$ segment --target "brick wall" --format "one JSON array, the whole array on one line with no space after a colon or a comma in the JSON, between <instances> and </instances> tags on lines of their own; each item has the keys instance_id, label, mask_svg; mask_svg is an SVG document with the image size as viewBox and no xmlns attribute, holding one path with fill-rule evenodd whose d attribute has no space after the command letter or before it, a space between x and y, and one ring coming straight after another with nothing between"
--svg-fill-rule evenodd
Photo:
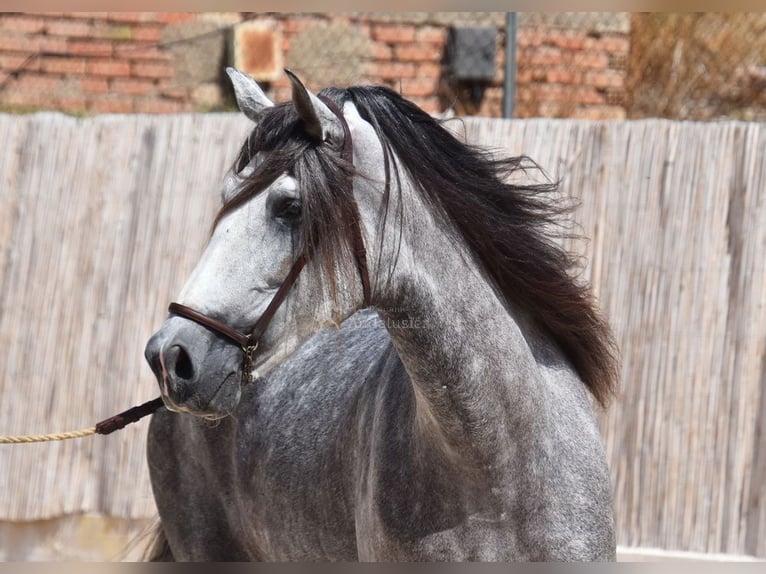
<instances>
[{"instance_id":1,"label":"brick wall","mask_svg":"<svg viewBox=\"0 0 766 574\"><path fill-rule=\"evenodd\" d=\"M152 46L160 41L167 26L196 17L185 13L116 13L82 12L78 13L0 14L0 106L7 111L26 111L38 109L57 109L72 113L129 112L169 113L192 110L189 90L179 92L173 84L175 70L169 53Z\"/></svg>"},{"instance_id":2,"label":"brick wall","mask_svg":"<svg viewBox=\"0 0 766 574\"><path fill-rule=\"evenodd\" d=\"M279 102L289 97L289 83L280 68L291 67L314 89L330 84L371 83L388 85L430 112L452 110L457 114L502 115L505 34L503 13L314 14L190 13L64 13L0 14L0 111L23 111L57 109L72 113L133 112L168 113L229 108L233 101L221 67L238 61L254 67L269 96ZM627 18L613 15L545 15L519 14L516 116L623 118L625 70L629 46ZM472 94L470 85L452 80L444 58L447 32L450 25L489 25L498 28L494 78ZM247 46L259 47L247 59Z\"/></svg>"},{"instance_id":3,"label":"brick wall","mask_svg":"<svg viewBox=\"0 0 766 574\"><path fill-rule=\"evenodd\" d=\"M350 38L358 34L367 39L367 49L353 68L357 70L355 78L344 78L344 65L337 66L336 79L346 83L378 84L390 87L398 91L428 112L440 112L446 108L442 94L442 62L446 37L446 27L433 24L427 21L415 22L392 22L383 18L378 20L367 15L358 17L330 18L311 16L281 20L284 48L288 54L288 62L292 68L307 75L309 87L318 88L323 85L322 76L327 74L327 69L322 66L310 66L311 62L304 63L299 54L290 54L290 47L313 29L320 29L331 23L340 31L345 26L347 30L346 42L351 42ZM272 85L275 98L280 101L289 97L290 85L286 77L281 76ZM342 61L346 63L356 57L350 52ZM344 41L343 32L339 31L337 35L340 42ZM329 54L327 65L337 58Z\"/></svg>"},{"instance_id":4,"label":"brick wall","mask_svg":"<svg viewBox=\"0 0 766 574\"><path fill-rule=\"evenodd\" d=\"M345 22L350 29L369 38L370 47L359 77L338 79L387 85L397 90L429 112L442 112L451 107L458 115L501 116L505 59L505 14L423 13L396 16L367 14L339 16L306 15L286 17L280 15L274 16L275 29L281 30L283 48L289 59L291 43L314 28ZM517 87L515 117L572 117L593 119L624 118L625 80L629 46L627 16L594 15L590 18L579 15L551 17L520 14L517 41ZM447 30L450 25L496 26L499 31L495 56L495 77L483 90L483 97L477 106L471 99L469 86L450 80L444 59ZM280 101L289 97L289 81L281 76L272 85L272 94ZM312 87L322 87L328 71L320 69L312 83L311 66L304 66ZM303 63L293 58L292 67L300 71Z\"/></svg>"},{"instance_id":5,"label":"brick wall","mask_svg":"<svg viewBox=\"0 0 766 574\"><path fill-rule=\"evenodd\" d=\"M570 30L533 27L520 29L518 35L518 91L516 103L516 115L520 117L569 117L591 119L625 118L625 82L629 41L625 35L615 32L602 33L584 30Z\"/></svg>"}]
</instances>

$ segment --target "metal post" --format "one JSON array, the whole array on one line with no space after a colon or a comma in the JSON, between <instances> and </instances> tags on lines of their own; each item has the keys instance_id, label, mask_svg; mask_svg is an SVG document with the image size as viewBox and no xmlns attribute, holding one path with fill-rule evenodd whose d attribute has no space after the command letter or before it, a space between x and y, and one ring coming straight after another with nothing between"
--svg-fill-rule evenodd
<instances>
[{"instance_id":1,"label":"metal post","mask_svg":"<svg viewBox=\"0 0 766 574\"><path fill-rule=\"evenodd\" d=\"M506 17L505 60L503 111L503 118L512 118L514 113L515 96L516 88L516 73L517 69L516 54L517 32L517 12L507 12Z\"/></svg>"}]
</instances>

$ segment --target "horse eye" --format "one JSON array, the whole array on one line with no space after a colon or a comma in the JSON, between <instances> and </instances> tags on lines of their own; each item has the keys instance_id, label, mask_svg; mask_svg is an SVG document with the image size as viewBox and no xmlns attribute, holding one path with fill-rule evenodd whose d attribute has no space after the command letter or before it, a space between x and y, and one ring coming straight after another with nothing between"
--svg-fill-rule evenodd
<instances>
[{"instance_id":1,"label":"horse eye","mask_svg":"<svg viewBox=\"0 0 766 574\"><path fill-rule=\"evenodd\" d=\"M301 205L299 200L295 198L283 198L274 205L273 213L274 217L281 220L286 223L293 223L300 219L301 213Z\"/></svg>"}]
</instances>

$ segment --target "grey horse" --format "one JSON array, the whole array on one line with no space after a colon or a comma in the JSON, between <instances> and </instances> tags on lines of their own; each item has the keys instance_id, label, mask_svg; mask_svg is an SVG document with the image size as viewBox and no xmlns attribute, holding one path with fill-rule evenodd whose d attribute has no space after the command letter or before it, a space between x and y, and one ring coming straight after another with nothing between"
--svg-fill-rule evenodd
<instances>
[{"instance_id":1,"label":"grey horse","mask_svg":"<svg viewBox=\"0 0 766 574\"><path fill-rule=\"evenodd\" d=\"M168 411L153 415L147 457L161 522L151 559L199 560L614 560L615 546L610 477L587 391L604 406L616 386L616 348L588 288L570 277L574 261L549 235L563 211L553 198L554 185L515 185L508 178L529 167L524 158L500 159L461 143L422 110L386 88L325 89L315 96L292 74L293 101L274 106L250 77L229 68L240 109L256 124L224 186L222 207L207 248L177 299L180 303L241 333L253 328L289 279L295 281L258 341L253 364L243 363L243 351L214 329L174 312L148 342L145 356L156 373ZM359 240L367 247L359 266Z\"/></svg>"}]
</instances>

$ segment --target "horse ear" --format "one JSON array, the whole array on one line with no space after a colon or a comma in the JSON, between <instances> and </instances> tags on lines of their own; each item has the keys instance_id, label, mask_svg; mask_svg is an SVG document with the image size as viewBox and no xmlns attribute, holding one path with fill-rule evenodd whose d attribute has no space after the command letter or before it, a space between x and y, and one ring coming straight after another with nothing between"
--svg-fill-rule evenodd
<instances>
[{"instance_id":1,"label":"horse ear","mask_svg":"<svg viewBox=\"0 0 766 574\"><path fill-rule=\"evenodd\" d=\"M260 115L264 109L274 106L273 102L269 99L258 85L256 81L246 74L232 67L227 67L226 71L232 81L238 106L242 113L251 120L257 123Z\"/></svg>"},{"instance_id":2,"label":"horse ear","mask_svg":"<svg viewBox=\"0 0 766 574\"><path fill-rule=\"evenodd\" d=\"M326 104L308 90L298 78L290 70L285 69L292 85L292 99L300 118L304 121L306 132L317 141L326 141L334 136L341 136L343 132L339 120Z\"/></svg>"}]
</instances>

